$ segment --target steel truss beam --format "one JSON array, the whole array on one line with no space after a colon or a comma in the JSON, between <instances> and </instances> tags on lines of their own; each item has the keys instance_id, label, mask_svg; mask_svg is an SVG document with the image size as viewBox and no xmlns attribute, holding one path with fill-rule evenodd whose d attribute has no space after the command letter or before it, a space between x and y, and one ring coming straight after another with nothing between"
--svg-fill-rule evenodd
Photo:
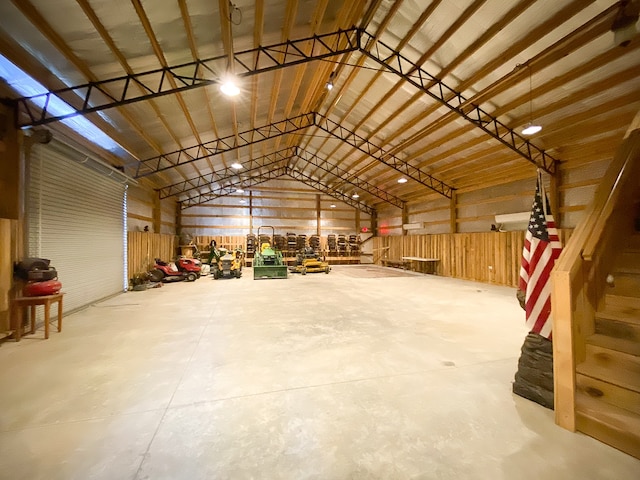
<instances>
[{"instance_id":1,"label":"steel truss beam","mask_svg":"<svg viewBox=\"0 0 640 480\"><path fill-rule=\"evenodd\" d=\"M478 106L471 103L459 92L448 86L402 55L397 51L378 40L372 49L367 50L361 49L362 53L366 55L451 110L467 120L538 167L553 175L555 174L557 160L536 146ZM370 41L376 41L373 36L361 30L361 43L366 44Z\"/></svg>"},{"instance_id":2,"label":"steel truss beam","mask_svg":"<svg viewBox=\"0 0 640 480\"><path fill-rule=\"evenodd\" d=\"M23 127L47 124L77 115L82 115L124 105L214 84L219 82L221 74L227 71L228 55L220 56L144 72L52 91L43 94L17 99L16 103L18 108L17 125ZM233 55L235 75L240 78L359 50L360 46L360 30L353 28L279 43L238 52ZM67 103L74 111L64 114L54 114L49 110L52 103L59 103L59 98ZM174 79L177 87L172 86L170 79ZM310 42L310 54L305 53Z\"/></svg>"},{"instance_id":3,"label":"steel truss beam","mask_svg":"<svg viewBox=\"0 0 640 480\"><path fill-rule=\"evenodd\" d=\"M284 163L296 155L296 147L289 147L251 160L243 165L243 169L239 171L229 167L167 186L157 189L160 199L164 199L173 196L182 194L194 190L207 187L214 183L220 183L234 177L240 177L254 171L271 166L280 162Z\"/></svg>"},{"instance_id":4,"label":"steel truss beam","mask_svg":"<svg viewBox=\"0 0 640 480\"><path fill-rule=\"evenodd\" d=\"M362 202L353 199L349 196L334 190L326 184L303 173L303 172L286 167L286 174L292 178L301 182L327 195L337 199L351 206L372 216L376 216L376 209Z\"/></svg>"},{"instance_id":5,"label":"steel truss beam","mask_svg":"<svg viewBox=\"0 0 640 480\"><path fill-rule=\"evenodd\" d=\"M208 193L198 194L181 202L181 209L187 208L203 204L214 199L234 193L237 188L241 186L244 188L253 186L281 177L286 174L286 167L280 166L266 172L252 175L246 178L239 178L236 176L232 176L233 180L227 184L214 189Z\"/></svg>"},{"instance_id":6,"label":"steel truss beam","mask_svg":"<svg viewBox=\"0 0 640 480\"><path fill-rule=\"evenodd\" d=\"M379 198L384 201L399 208L404 208L406 202L399 198L388 193L372 184L358 178L353 178L348 171L330 162L326 159L302 149L297 149L297 157L307 163L339 178L343 181L351 184L361 190Z\"/></svg>"},{"instance_id":7,"label":"steel truss beam","mask_svg":"<svg viewBox=\"0 0 640 480\"><path fill-rule=\"evenodd\" d=\"M140 161L137 168L135 179L190 163L200 159L210 157L243 147L304 129L314 124L314 113L308 113L239 133L237 137L232 135L194 146L185 148Z\"/></svg>"},{"instance_id":8,"label":"steel truss beam","mask_svg":"<svg viewBox=\"0 0 640 480\"><path fill-rule=\"evenodd\" d=\"M449 185L427 173L403 161L394 155L375 145L365 138L329 119L319 114L315 114L315 125L322 130L358 149L362 152L436 192L448 198L452 198L452 192L456 189Z\"/></svg>"}]
</instances>

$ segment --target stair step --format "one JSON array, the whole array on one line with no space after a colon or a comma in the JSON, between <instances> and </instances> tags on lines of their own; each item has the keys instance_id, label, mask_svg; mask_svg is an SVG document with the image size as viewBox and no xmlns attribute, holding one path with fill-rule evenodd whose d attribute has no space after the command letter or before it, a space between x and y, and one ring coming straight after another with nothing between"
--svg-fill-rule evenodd
<instances>
[{"instance_id":1,"label":"stair step","mask_svg":"<svg viewBox=\"0 0 640 480\"><path fill-rule=\"evenodd\" d=\"M640 234L636 233L635 234L627 236L624 243L623 250L627 251L632 250L636 250L640 251Z\"/></svg>"},{"instance_id":2,"label":"stair step","mask_svg":"<svg viewBox=\"0 0 640 480\"><path fill-rule=\"evenodd\" d=\"M628 454L640 459L640 416L628 410L607 403L600 398L594 397L578 391L576 397L576 429Z\"/></svg>"},{"instance_id":3,"label":"stair step","mask_svg":"<svg viewBox=\"0 0 640 480\"><path fill-rule=\"evenodd\" d=\"M640 297L623 295L613 294L607 293L605 296L605 305L608 306L636 309L640 309Z\"/></svg>"},{"instance_id":4,"label":"stair step","mask_svg":"<svg viewBox=\"0 0 640 480\"><path fill-rule=\"evenodd\" d=\"M597 333L590 336L585 340L587 344L596 346L619 352L627 353L636 356L640 356L640 341L631 339L619 338L604 334Z\"/></svg>"},{"instance_id":5,"label":"stair step","mask_svg":"<svg viewBox=\"0 0 640 480\"><path fill-rule=\"evenodd\" d=\"M627 250L621 252L617 254L614 270L614 272L631 273L636 274L640 274L640 250Z\"/></svg>"},{"instance_id":6,"label":"stair step","mask_svg":"<svg viewBox=\"0 0 640 480\"><path fill-rule=\"evenodd\" d=\"M595 345L586 344L586 357L585 361L577 365L576 372L590 377L608 382L634 391L640 393L640 357L630 354L613 350Z\"/></svg>"},{"instance_id":7,"label":"stair step","mask_svg":"<svg viewBox=\"0 0 640 480\"><path fill-rule=\"evenodd\" d=\"M631 411L640 416L640 393L623 388L604 381L595 379L581 374L576 374L576 390L577 394L581 393L585 395L599 399L607 403L623 409Z\"/></svg>"},{"instance_id":8,"label":"stair step","mask_svg":"<svg viewBox=\"0 0 640 480\"><path fill-rule=\"evenodd\" d=\"M613 272L614 283L614 287L608 286L606 288L606 293L609 294L619 295L632 297L640 295L640 275L618 272Z\"/></svg>"},{"instance_id":9,"label":"stair step","mask_svg":"<svg viewBox=\"0 0 640 480\"><path fill-rule=\"evenodd\" d=\"M605 305L603 308L595 312L596 321L601 320L605 321L608 320L623 322L640 326L640 309L618 305Z\"/></svg>"}]
</instances>

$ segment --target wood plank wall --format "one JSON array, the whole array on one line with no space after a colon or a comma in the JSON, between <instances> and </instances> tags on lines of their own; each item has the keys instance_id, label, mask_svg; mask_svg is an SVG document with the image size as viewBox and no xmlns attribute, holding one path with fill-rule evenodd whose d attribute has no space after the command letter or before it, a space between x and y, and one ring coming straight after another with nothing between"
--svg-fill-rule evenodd
<instances>
[{"instance_id":1,"label":"wood plank wall","mask_svg":"<svg viewBox=\"0 0 640 480\"><path fill-rule=\"evenodd\" d=\"M439 275L487 283L517 287L525 232L521 231L512 232L492 232L422 235L394 236L377 237L373 238L374 263L381 264L381 258L398 259L404 256L409 256L441 259L436 271ZM572 230L562 228L558 233L563 245L569 237Z\"/></svg>"},{"instance_id":2,"label":"wood plank wall","mask_svg":"<svg viewBox=\"0 0 640 480\"><path fill-rule=\"evenodd\" d=\"M146 232L128 231L128 273L129 277L136 273L144 272L153 268L155 258L159 258L165 261L170 261L174 259L177 253L178 239L175 235L161 234Z\"/></svg>"}]
</instances>

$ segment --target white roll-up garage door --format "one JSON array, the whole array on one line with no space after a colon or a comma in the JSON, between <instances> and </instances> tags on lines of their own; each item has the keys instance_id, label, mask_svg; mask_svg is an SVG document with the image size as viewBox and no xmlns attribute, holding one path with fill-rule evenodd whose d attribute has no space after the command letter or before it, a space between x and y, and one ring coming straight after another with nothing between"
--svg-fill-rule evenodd
<instances>
[{"instance_id":1,"label":"white roll-up garage door","mask_svg":"<svg viewBox=\"0 0 640 480\"><path fill-rule=\"evenodd\" d=\"M27 233L29 256L51 259L51 266L56 268L65 293L64 311L68 312L123 291L126 287L126 184L120 176L108 176L86 165L96 165L95 161L73 148L54 139L48 144L34 144L28 157Z\"/></svg>"}]
</instances>

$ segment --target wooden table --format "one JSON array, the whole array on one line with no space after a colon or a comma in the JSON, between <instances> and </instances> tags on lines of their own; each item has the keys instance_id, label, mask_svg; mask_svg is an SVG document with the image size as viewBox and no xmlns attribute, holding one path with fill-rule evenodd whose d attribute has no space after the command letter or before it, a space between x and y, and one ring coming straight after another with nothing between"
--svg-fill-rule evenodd
<instances>
[{"instance_id":1,"label":"wooden table","mask_svg":"<svg viewBox=\"0 0 640 480\"><path fill-rule=\"evenodd\" d=\"M426 266L424 274L425 273L437 274L437 264L440 260L436 258L411 257L402 257L402 261L414 262L418 262L422 263Z\"/></svg>"},{"instance_id":2,"label":"wooden table","mask_svg":"<svg viewBox=\"0 0 640 480\"><path fill-rule=\"evenodd\" d=\"M30 310L31 335L35 333L35 307L39 305L44 305L44 313L45 339L49 339L50 310L51 304L57 302L58 304L58 317L57 328L60 333L62 326L63 298L64 292L52 295L27 297L17 297L12 300L12 312L16 313L16 317L17 326L15 332L16 341L20 341L22 333L22 328L23 308L29 306Z\"/></svg>"}]
</instances>

